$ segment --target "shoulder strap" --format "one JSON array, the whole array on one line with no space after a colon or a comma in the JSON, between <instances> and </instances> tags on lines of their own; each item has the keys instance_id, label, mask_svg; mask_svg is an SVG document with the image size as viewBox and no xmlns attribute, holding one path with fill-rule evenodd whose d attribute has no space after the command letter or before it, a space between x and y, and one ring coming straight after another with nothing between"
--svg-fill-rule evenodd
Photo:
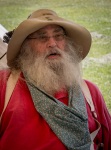
<instances>
[{"instance_id":1,"label":"shoulder strap","mask_svg":"<svg viewBox=\"0 0 111 150\"><path fill-rule=\"evenodd\" d=\"M97 116L94 105L91 94L90 95L90 91L88 87L86 82L83 80L82 85L82 89L87 102L88 102L89 105L91 109L91 111L95 118L97 118Z\"/></svg>"},{"instance_id":2,"label":"shoulder strap","mask_svg":"<svg viewBox=\"0 0 111 150\"><path fill-rule=\"evenodd\" d=\"M91 109L91 111L94 116L95 121L97 122L98 126L97 130L94 131L90 134L92 143L90 149L90 150L94 150L94 148L93 143L94 139L98 133L98 131L99 131L101 126L99 122L98 122L96 118L97 118L97 116L93 102L92 97L90 93L90 91L85 81L83 79L82 85L82 89L85 97Z\"/></svg>"},{"instance_id":3,"label":"shoulder strap","mask_svg":"<svg viewBox=\"0 0 111 150\"><path fill-rule=\"evenodd\" d=\"M4 106L3 110L0 117L0 121L1 123L1 119L4 112L7 106L13 91L19 76L19 73L15 74L10 74L10 75L7 82L6 87L5 99Z\"/></svg>"}]
</instances>

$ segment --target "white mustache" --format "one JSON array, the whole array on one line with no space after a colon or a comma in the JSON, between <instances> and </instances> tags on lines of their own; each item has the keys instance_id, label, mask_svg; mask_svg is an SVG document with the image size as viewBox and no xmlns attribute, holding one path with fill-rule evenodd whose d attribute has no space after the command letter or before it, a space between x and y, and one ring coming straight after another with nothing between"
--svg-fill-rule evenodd
<instances>
[{"instance_id":1,"label":"white mustache","mask_svg":"<svg viewBox=\"0 0 111 150\"><path fill-rule=\"evenodd\" d=\"M55 48L57 49L53 49L47 50L47 51L45 55L46 58L51 55L62 55L62 51L61 53L62 50Z\"/></svg>"}]
</instances>

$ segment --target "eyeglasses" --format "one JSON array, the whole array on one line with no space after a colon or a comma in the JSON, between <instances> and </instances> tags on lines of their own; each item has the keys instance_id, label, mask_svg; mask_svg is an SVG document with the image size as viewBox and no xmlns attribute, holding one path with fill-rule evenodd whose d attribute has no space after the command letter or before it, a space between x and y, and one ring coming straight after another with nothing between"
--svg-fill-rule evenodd
<instances>
[{"instance_id":1,"label":"eyeglasses","mask_svg":"<svg viewBox=\"0 0 111 150\"><path fill-rule=\"evenodd\" d=\"M36 39L41 42L45 42L49 41L50 38L54 38L55 41L61 41L65 39L66 35L62 33L58 33L60 34L56 34L52 36L47 36L43 34L30 37L32 36L30 36L26 39Z\"/></svg>"}]
</instances>

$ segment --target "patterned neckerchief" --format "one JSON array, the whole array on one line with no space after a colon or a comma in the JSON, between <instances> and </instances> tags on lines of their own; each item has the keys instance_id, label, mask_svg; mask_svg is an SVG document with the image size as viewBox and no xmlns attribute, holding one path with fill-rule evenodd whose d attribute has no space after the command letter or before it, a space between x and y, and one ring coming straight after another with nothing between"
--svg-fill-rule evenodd
<instances>
[{"instance_id":1,"label":"patterned neckerchief","mask_svg":"<svg viewBox=\"0 0 111 150\"><path fill-rule=\"evenodd\" d=\"M70 89L68 93L69 93L69 102L68 106L67 106L55 98L49 95L37 87L30 83L28 81L27 77L24 78L26 78L26 82L28 86L30 92L36 109L40 114L46 121L49 125L50 127L57 136L64 144L68 149L69 150L90 150L91 140L89 131L88 126L88 119L86 111L86 105L85 107L84 97L81 90L79 86L76 86ZM76 93L75 91L76 89Z\"/></svg>"}]
</instances>

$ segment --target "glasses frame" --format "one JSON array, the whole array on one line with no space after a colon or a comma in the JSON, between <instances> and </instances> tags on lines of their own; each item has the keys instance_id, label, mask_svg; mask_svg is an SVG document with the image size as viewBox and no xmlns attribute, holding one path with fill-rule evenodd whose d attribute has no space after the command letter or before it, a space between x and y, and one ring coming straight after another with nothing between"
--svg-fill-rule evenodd
<instances>
[{"instance_id":1,"label":"glasses frame","mask_svg":"<svg viewBox=\"0 0 111 150\"><path fill-rule=\"evenodd\" d=\"M55 41L61 41L65 39L66 38L66 34L64 33L57 33L57 34L50 36L48 36L44 34L39 35L35 36L30 37L32 36L27 37L27 39L36 39L41 42L45 42L49 41L50 38L54 38Z\"/></svg>"}]
</instances>

